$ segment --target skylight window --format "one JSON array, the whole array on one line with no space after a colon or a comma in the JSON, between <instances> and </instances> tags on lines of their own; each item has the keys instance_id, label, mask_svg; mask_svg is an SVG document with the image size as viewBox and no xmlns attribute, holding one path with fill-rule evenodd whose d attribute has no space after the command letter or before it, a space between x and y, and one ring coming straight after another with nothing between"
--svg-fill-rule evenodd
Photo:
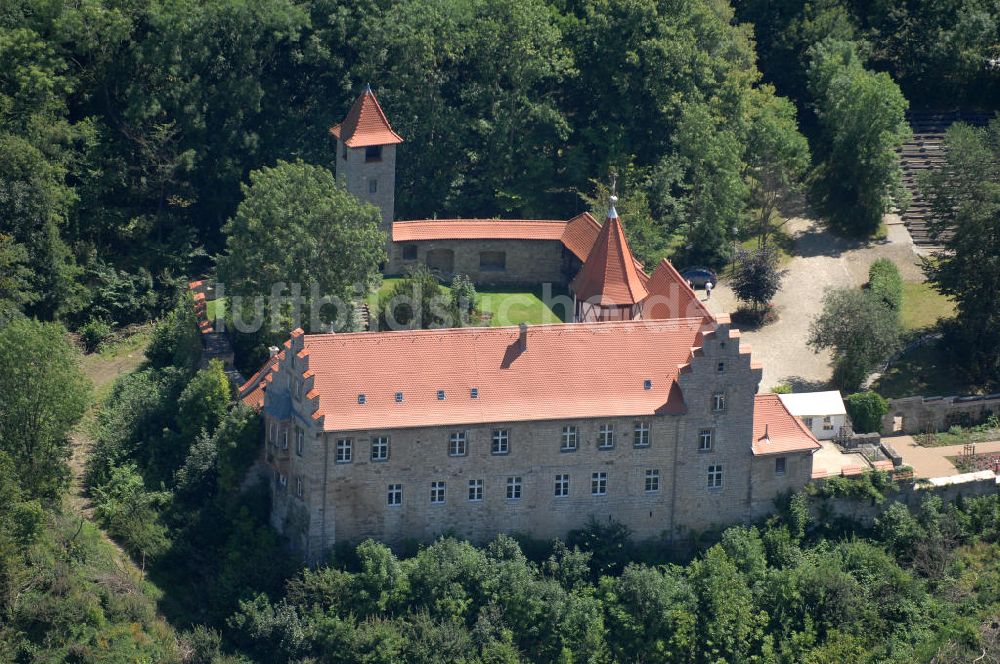
<instances>
[{"instance_id":1,"label":"skylight window","mask_svg":"<svg viewBox=\"0 0 1000 664\"><path fill-rule=\"evenodd\" d=\"M644 390L651 390L652 386L652 380L648 379L645 379L643 384Z\"/></svg>"},{"instance_id":2,"label":"skylight window","mask_svg":"<svg viewBox=\"0 0 1000 664\"><path fill-rule=\"evenodd\" d=\"M445 400L445 391L443 390L438 390L437 393L437 399L442 401Z\"/></svg>"},{"instance_id":3,"label":"skylight window","mask_svg":"<svg viewBox=\"0 0 1000 664\"><path fill-rule=\"evenodd\" d=\"M479 393L479 392L478 388L473 387L475 388L471 388L470 393L470 398L473 399L478 399Z\"/></svg>"},{"instance_id":4,"label":"skylight window","mask_svg":"<svg viewBox=\"0 0 1000 664\"><path fill-rule=\"evenodd\" d=\"M403 393L401 392L396 392L395 395L395 400L398 404L399 403L403 402Z\"/></svg>"},{"instance_id":5,"label":"skylight window","mask_svg":"<svg viewBox=\"0 0 1000 664\"><path fill-rule=\"evenodd\" d=\"M360 393L362 394L359 394L357 400L359 405L365 405L366 401L366 396L364 393Z\"/></svg>"}]
</instances>

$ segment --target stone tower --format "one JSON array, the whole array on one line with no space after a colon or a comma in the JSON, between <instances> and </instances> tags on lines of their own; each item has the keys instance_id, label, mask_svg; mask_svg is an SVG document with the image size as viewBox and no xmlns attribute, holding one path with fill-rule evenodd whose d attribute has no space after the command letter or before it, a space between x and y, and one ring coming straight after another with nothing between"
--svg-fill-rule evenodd
<instances>
[{"instance_id":1,"label":"stone tower","mask_svg":"<svg viewBox=\"0 0 1000 664\"><path fill-rule=\"evenodd\" d=\"M404 141L392 128L370 87L366 86L364 91L353 104L343 122L331 128L330 133L337 139L336 178L351 194L378 207L381 213L382 221L381 227L391 243L391 225L394 218L394 210L396 145Z\"/></svg>"}]
</instances>

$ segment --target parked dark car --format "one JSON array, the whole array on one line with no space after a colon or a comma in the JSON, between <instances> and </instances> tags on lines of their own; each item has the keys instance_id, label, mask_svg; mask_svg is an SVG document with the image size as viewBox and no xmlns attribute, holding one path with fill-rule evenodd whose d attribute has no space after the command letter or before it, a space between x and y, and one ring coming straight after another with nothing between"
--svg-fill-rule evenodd
<instances>
[{"instance_id":1,"label":"parked dark car","mask_svg":"<svg viewBox=\"0 0 1000 664\"><path fill-rule=\"evenodd\" d=\"M696 288L703 288L709 281L715 286L718 282L718 278L715 272L707 268L699 267L690 267L681 272L681 276Z\"/></svg>"}]
</instances>

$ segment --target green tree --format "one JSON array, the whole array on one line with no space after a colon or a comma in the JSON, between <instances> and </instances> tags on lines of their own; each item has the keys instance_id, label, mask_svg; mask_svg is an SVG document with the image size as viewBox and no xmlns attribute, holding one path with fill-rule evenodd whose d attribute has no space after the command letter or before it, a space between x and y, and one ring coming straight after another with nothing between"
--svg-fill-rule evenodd
<instances>
[{"instance_id":1,"label":"green tree","mask_svg":"<svg viewBox=\"0 0 1000 664\"><path fill-rule=\"evenodd\" d=\"M904 117L909 104L889 75L883 72L876 73L865 69L853 43L828 40L816 45L810 52L809 86L821 130L818 153L821 160L816 172L816 194L834 225L846 232L861 236L870 236L878 230L884 212L888 210L893 195L899 193L900 167L896 151L911 133Z\"/></svg>"},{"instance_id":2,"label":"green tree","mask_svg":"<svg viewBox=\"0 0 1000 664\"><path fill-rule=\"evenodd\" d=\"M169 499L169 492L149 492L145 487L143 478L134 464L127 464L113 469L108 483L94 488L95 517L108 533L120 541L132 555L140 558L143 571L147 560L161 554L169 544L166 528L160 521L159 514Z\"/></svg>"},{"instance_id":3,"label":"green tree","mask_svg":"<svg viewBox=\"0 0 1000 664\"><path fill-rule=\"evenodd\" d=\"M62 325L19 319L0 329L0 365L5 368L0 374L0 448L14 459L24 488L29 496L51 500L57 498L68 482L69 433L84 413L90 397L90 384L80 368L80 353L70 342Z\"/></svg>"},{"instance_id":4,"label":"green tree","mask_svg":"<svg viewBox=\"0 0 1000 664\"><path fill-rule=\"evenodd\" d=\"M996 258L1000 253L1000 236L996 231L1000 214L1000 124L995 119L986 130L962 125L952 125L946 136L946 162L943 168L929 174L922 184L932 208L932 229L945 245L945 250L936 255L933 261L925 261L923 267L928 279L940 293L950 296L956 304L957 315L954 323L949 329L951 354L973 379L985 385L1000 383L1000 268Z\"/></svg>"},{"instance_id":5,"label":"green tree","mask_svg":"<svg viewBox=\"0 0 1000 664\"><path fill-rule=\"evenodd\" d=\"M855 391L873 369L898 349L900 337L899 323L896 314L883 304L859 290L851 289L830 290L824 297L824 309L810 325L809 346L818 353L821 349L832 349L834 353L834 382L844 391Z\"/></svg>"},{"instance_id":6,"label":"green tree","mask_svg":"<svg viewBox=\"0 0 1000 664\"><path fill-rule=\"evenodd\" d=\"M442 289L437 278L429 269L421 265L416 268L380 299L378 325L381 330L415 329L427 329L445 327L460 327L468 321L468 312L461 311L452 297Z\"/></svg>"},{"instance_id":7,"label":"green tree","mask_svg":"<svg viewBox=\"0 0 1000 664\"><path fill-rule=\"evenodd\" d=\"M221 361L213 359L206 368L199 371L186 386L180 396L178 403L178 429L186 441L193 441L196 436L203 431L212 435L226 415L232 395L232 389Z\"/></svg>"},{"instance_id":8,"label":"green tree","mask_svg":"<svg viewBox=\"0 0 1000 664\"><path fill-rule=\"evenodd\" d=\"M735 295L740 301L750 303L754 312L758 312L768 307L780 288L785 271L778 270L778 256L773 248L765 246L752 251L740 250L737 254L731 284Z\"/></svg>"},{"instance_id":9,"label":"green tree","mask_svg":"<svg viewBox=\"0 0 1000 664\"><path fill-rule=\"evenodd\" d=\"M274 285L299 285L313 321L303 321L303 327L333 323L344 330L350 321L348 305L354 297L364 293L378 280L378 265L385 260L384 235L379 229L380 219L377 209L360 201L335 182L332 174L323 168L304 163L279 161L276 166L263 168L250 174L250 184L243 187L244 199L222 230L227 236L226 251L218 260L219 278L231 295L262 297L270 294ZM324 297L337 297L343 305L335 313L324 307ZM289 310L283 307L278 313L289 315Z\"/></svg>"},{"instance_id":10,"label":"green tree","mask_svg":"<svg viewBox=\"0 0 1000 664\"><path fill-rule=\"evenodd\" d=\"M847 412L853 424L854 430L860 433L875 432L880 431L882 418L888 411L888 401L876 392L869 391L849 395L845 401Z\"/></svg>"}]
</instances>

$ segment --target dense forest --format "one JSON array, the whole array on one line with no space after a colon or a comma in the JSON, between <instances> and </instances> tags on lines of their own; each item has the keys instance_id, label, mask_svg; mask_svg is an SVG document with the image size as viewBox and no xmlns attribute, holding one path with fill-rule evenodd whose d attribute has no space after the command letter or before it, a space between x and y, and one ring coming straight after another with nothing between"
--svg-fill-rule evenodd
<instances>
[{"instance_id":1,"label":"dense forest","mask_svg":"<svg viewBox=\"0 0 1000 664\"><path fill-rule=\"evenodd\" d=\"M507 215L564 219L586 208L585 198L614 171L620 174L629 229L644 260L668 254L685 261L722 262L731 250L732 231L746 235L776 189L808 181L817 198L849 232L868 233L886 204L896 165L888 156L905 132L902 114L908 103L990 105L997 99L996 77L989 65L997 38L997 8L974 0L939 2L737 2L735 10L724 1L464 0L365 1L51 2L19 0L0 6L0 295L4 308L80 326L94 320L123 325L157 316L173 301L172 286L183 277L206 270L223 245L222 227L235 210L250 172L281 159L331 167L333 156L328 130L369 82L405 141L399 155L397 206L399 217Z\"/></svg>"},{"instance_id":2,"label":"dense forest","mask_svg":"<svg viewBox=\"0 0 1000 664\"><path fill-rule=\"evenodd\" d=\"M1000 662L1000 503L995 496L946 504L928 498L916 514L893 505L871 527L831 516L830 497L880 504L898 489L883 475L840 481L785 499L778 516L749 528L699 534L689 549L632 540L621 526L596 524L557 543L503 536L478 546L451 538L394 552L373 541L346 544L317 569L305 570L267 524L268 491L243 481L257 451L259 416L235 402L221 365L200 369L192 303L179 292L190 276L217 273L248 292L272 279L316 279L338 292L377 276L381 239L373 233L375 212L332 186L333 145L328 132L369 82L400 135L396 196L398 217L495 216L566 218L603 201L609 176L617 173L625 226L638 257L718 266L730 259L735 240L768 239L787 205L804 199L838 234L869 239L891 205L904 205L895 150L907 136L907 108L995 109L1000 98L1000 7L981 0L356 0L0 0L0 497L0 660L16 662L913 662ZM1000 123L986 129L952 128L947 166L925 183L941 229L955 229L948 257L928 266L930 281L959 304L952 337L983 385L1000 375L999 271L982 272L999 251ZM141 365L95 395L83 371L76 338L93 351L113 330L156 321ZM292 223L320 237L354 225L353 245L334 263L267 254ZM82 426L94 442L83 476L93 523L71 505L71 438ZM262 208L274 216L274 236L255 235L251 215ZM846 358L873 328L858 317L859 332L834 348ZM880 295L871 289L854 297L869 309ZM304 215L288 203L309 201Z\"/></svg>"}]
</instances>

